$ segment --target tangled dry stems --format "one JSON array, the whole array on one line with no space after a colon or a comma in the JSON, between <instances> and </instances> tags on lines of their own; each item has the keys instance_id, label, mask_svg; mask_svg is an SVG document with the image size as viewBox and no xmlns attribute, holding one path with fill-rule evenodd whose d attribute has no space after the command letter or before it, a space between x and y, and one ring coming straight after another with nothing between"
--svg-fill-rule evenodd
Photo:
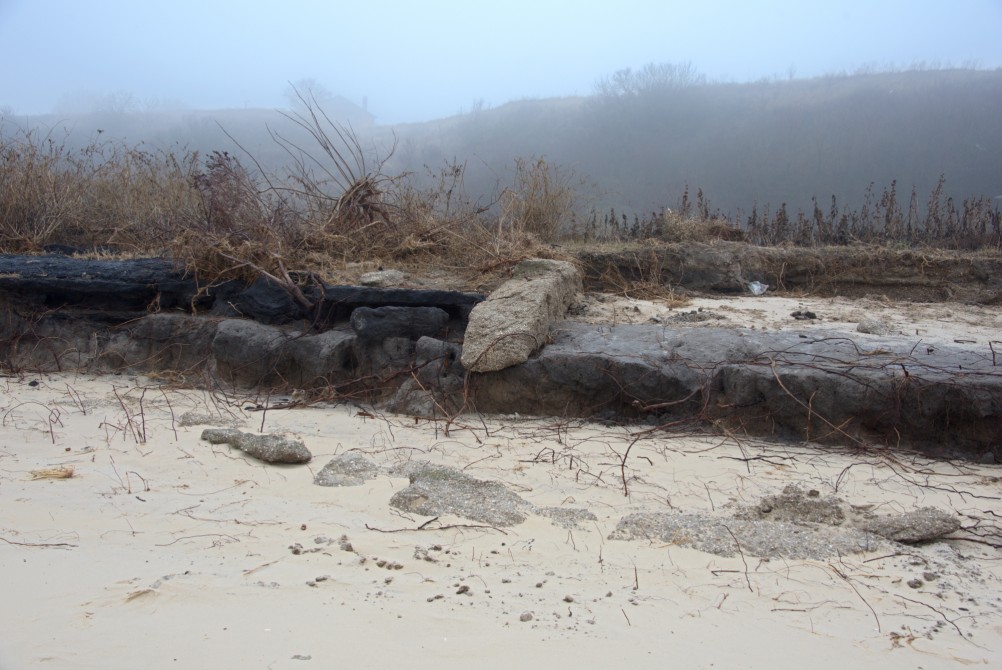
<instances>
[{"instance_id":1,"label":"tangled dry stems","mask_svg":"<svg viewBox=\"0 0 1002 670\"><path fill-rule=\"evenodd\" d=\"M300 111L285 114L299 135L270 134L289 159L284 175L267 174L248 151L243 161L223 150L204 155L179 147L169 150L132 147L98 138L82 149L72 149L54 134L20 129L0 119L0 253L39 253L54 243L90 252L168 257L203 281L274 276L300 301L300 275L339 280L354 263L391 264L404 268L439 268L476 284L488 283L519 261L531 256L569 258L571 252L551 244L639 242L645 250L636 256L639 279L610 276L608 284L627 295L673 299L669 288L665 289L650 248L667 243L747 240L755 244L873 244L998 250L999 210L984 199L966 201L960 208L942 198L942 182L931 196L925 215L919 216L916 193L905 211L892 184L878 200L869 193L862 211L848 211L833 201L828 213L815 204L813 216L754 210L747 220L728 220L715 212L701 190L691 200L687 188L676 210L666 209L630 221L612 211L602 219L593 211L588 221L576 218L578 196L567 175L542 158L516 161L514 181L486 203L469 195L464 186L465 165L444 164L429 187L419 187L409 174L387 174L386 166L394 147L382 152L365 144L352 130L329 118L312 97L300 96Z\"/></svg>"},{"instance_id":2,"label":"tangled dry stems","mask_svg":"<svg viewBox=\"0 0 1002 670\"><path fill-rule=\"evenodd\" d=\"M463 189L464 166L445 166L435 187L418 189L407 175L387 175L383 170L386 158L376 160L352 131L331 120L310 100L304 100L306 113L289 116L315 141L311 151L276 133L271 136L291 157L291 167L281 176L265 174L251 156L247 164L229 152L215 151L204 157L196 152L149 150L98 140L77 151L49 136L0 125L0 253L40 253L50 245L63 245L85 252L168 257L204 281L239 278L249 282L262 274L275 277L295 292L297 269L334 277L351 262L432 264L466 274L497 272L539 252L541 238L551 237L572 200L568 190L554 192L550 170L543 162L519 167L517 183L499 199L485 204L471 199Z\"/></svg>"}]
</instances>

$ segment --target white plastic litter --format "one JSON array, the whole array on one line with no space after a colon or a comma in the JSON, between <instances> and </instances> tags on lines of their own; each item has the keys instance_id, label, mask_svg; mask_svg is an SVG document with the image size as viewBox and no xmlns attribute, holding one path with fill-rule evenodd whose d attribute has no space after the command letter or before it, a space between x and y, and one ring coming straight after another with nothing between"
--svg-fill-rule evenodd
<instances>
[{"instance_id":1,"label":"white plastic litter","mask_svg":"<svg viewBox=\"0 0 1002 670\"><path fill-rule=\"evenodd\" d=\"M754 281L748 284L749 289L753 295L761 295L765 293L769 287L769 285Z\"/></svg>"}]
</instances>

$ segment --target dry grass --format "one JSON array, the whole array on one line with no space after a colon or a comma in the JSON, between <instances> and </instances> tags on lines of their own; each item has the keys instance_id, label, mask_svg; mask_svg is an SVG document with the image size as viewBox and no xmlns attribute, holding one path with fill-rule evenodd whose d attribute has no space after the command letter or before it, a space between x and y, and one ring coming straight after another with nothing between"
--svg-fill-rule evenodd
<instances>
[{"instance_id":1,"label":"dry grass","mask_svg":"<svg viewBox=\"0 0 1002 670\"><path fill-rule=\"evenodd\" d=\"M645 300L658 300L672 307L686 306L691 301L685 296L676 294L674 287L665 282L664 278L667 274L664 263L655 250L648 247L645 251L637 251L630 253L623 253L624 257L631 257L633 277L626 277L617 266L610 264L600 273L601 282L614 292L630 298Z\"/></svg>"},{"instance_id":2,"label":"dry grass","mask_svg":"<svg viewBox=\"0 0 1002 670\"><path fill-rule=\"evenodd\" d=\"M522 159L516 160L515 184L503 192L501 198L501 215L498 222L499 234L507 230L510 235L517 236L531 235L544 242L553 242L564 231L575 203L575 194L566 177L556 168L541 158L533 162Z\"/></svg>"},{"instance_id":3,"label":"dry grass","mask_svg":"<svg viewBox=\"0 0 1002 670\"><path fill-rule=\"evenodd\" d=\"M201 202L189 184L197 167L198 155L191 153L174 153L142 150L108 142L94 142L80 150L71 150L54 136L12 129L0 122L0 252L40 252L46 244L63 243L86 248L113 246L119 250L146 253L162 250L173 237L176 229L191 225L202 217Z\"/></svg>"},{"instance_id":4,"label":"dry grass","mask_svg":"<svg viewBox=\"0 0 1002 670\"><path fill-rule=\"evenodd\" d=\"M857 212L842 211L834 201L827 212L816 206L812 216L753 211L747 222L729 220L712 211L701 190L693 202L686 191L677 210L664 209L631 222L612 211L602 219L594 213L584 224L574 217L578 198L566 175L542 159L517 161L514 180L490 203L472 199L464 188L464 165L443 166L433 186L419 189L407 174L386 174L388 157L366 147L353 132L328 118L312 99L302 99L301 111L287 116L308 140L309 147L272 132L272 138L287 153L290 164L283 175L266 174L250 155L242 160L230 153L153 150L100 141L75 151L52 135L22 130L0 121L0 253L40 253L50 244L66 245L87 253L166 257L204 281L271 276L308 308L301 286L304 277L336 278L360 263L418 269L434 268L454 274L463 283L485 284L527 257L571 258L569 247L579 243L639 243L638 282L609 278L610 285L628 295L666 295L648 251L659 243L746 240L750 243L819 246L835 243L985 249L1002 249L998 210L982 199L957 206L941 199L941 187L931 196L924 219L918 215L916 194L904 208L892 188Z\"/></svg>"},{"instance_id":5,"label":"dry grass","mask_svg":"<svg viewBox=\"0 0 1002 670\"><path fill-rule=\"evenodd\" d=\"M40 253L49 245L65 245L89 254L153 255L173 259L189 273L206 281L271 275L301 300L298 275L331 276L356 263L438 266L465 275L500 272L529 256L549 255L541 241L553 236L573 204L570 191L559 185L557 173L542 162L520 165L515 183L494 203L473 202L463 190L463 166L444 167L436 186L419 190L406 175L387 175L383 170L386 158L374 158L351 131L330 120L311 100L303 100L305 112L289 116L314 142L308 149L274 133L273 138L289 154L290 166L284 175L266 175L252 157L242 160L225 151L203 156L190 152L149 151L101 141L75 151L51 137L0 124L0 253Z\"/></svg>"},{"instance_id":6,"label":"dry grass","mask_svg":"<svg viewBox=\"0 0 1002 670\"><path fill-rule=\"evenodd\" d=\"M31 480L60 479L67 479L75 477L75 471L73 466L61 466L54 468L32 470L29 474Z\"/></svg>"}]
</instances>

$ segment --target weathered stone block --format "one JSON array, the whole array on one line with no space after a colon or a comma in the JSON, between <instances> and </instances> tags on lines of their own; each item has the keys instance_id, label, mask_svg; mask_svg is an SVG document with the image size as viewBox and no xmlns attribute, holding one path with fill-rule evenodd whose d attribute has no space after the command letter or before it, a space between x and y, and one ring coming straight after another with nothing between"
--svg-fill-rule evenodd
<instances>
[{"instance_id":1,"label":"weathered stone block","mask_svg":"<svg viewBox=\"0 0 1002 670\"><path fill-rule=\"evenodd\" d=\"M516 267L513 278L501 286L483 302L473 308L465 335L462 363L468 369L475 372L496 371L525 362L530 355L546 343L552 321L563 318L575 297L582 289L581 275L573 264L562 261L533 259L521 263Z\"/></svg>"}]
</instances>

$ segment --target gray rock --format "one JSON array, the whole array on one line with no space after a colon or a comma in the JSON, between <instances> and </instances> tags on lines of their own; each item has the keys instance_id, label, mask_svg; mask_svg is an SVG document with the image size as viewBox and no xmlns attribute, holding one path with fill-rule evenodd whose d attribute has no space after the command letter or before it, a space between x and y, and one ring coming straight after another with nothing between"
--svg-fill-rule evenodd
<instances>
[{"instance_id":1,"label":"gray rock","mask_svg":"<svg viewBox=\"0 0 1002 670\"><path fill-rule=\"evenodd\" d=\"M334 457L315 477L314 484L321 486L333 487L350 486L358 486L369 480L376 478L380 472L380 468L367 459L358 452L353 451Z\"/></svg>"},{"instance_id":2,"label":"gray rock","mask_svg":"<svg viewBox=\"0 0 1002 670\"><path fill-rule=\"evenodd\" d=\"M890 545L875 535L851 528L840 528L819 524L811 527L787 522L724 518L705 513L678 514L674 513L634 513L622 518L608 538L615 540L635 540L656 541L690 547L705 552L725 556L744 555L794 559L823 559L831 556L890 549Z\"/></svg>"},{"instance_id":3,"label":"gray rock","mask_svg":"<svg viewBox=\"0 0 1002 670\"><path fill-rule=\"evenodd\" d=\"M214 291L214 302L211 313L218 316L247 318L264 324L283 324L306 318L306 309L293 298L291 292L268 277L260 276L248 286L243 286L238 282L218 287Z\"/></svg>"},{"instance_id":4,"label":"gray rock","mask_svg":"<svg viewBox=\"0 0 1002 670\"><path fill-rule=\"evenodd\" d=\"M390 269L365 273L359 279L359 285L369 287L389 287L398 286L408 278L407 274L398 270Z\"/></svg>"},{"instance_id":5,"label":"gray rock","mask_svg":"<svg viewBox=\"0 0 1002 670\"><path fill-rule=\"evenodd\" d=\"M394 380L403 370L405 376L409 377L409 371L412 365L416 343L408 337L390 337L380 340L366 340L358 337L354 348L356 366L353 372L355 379L367 377L372 380L385 379Z\"/></svg>"},{"instance_id":6,"label":"gray rock","mask_svg":"<svg viewBox=\"0 0 1002 670\"><path fill-rule=\"evenodd\" d=\"M315 335L305 335L301 332L262 324L243 319L230 319L220 322L210 347L215 360L216 372L225 381L243 386L289 386L303 388L334 383L352 377L355 367L355 336L350 332L331 330Z\"/></svg>"},{"instance_id":7,"label":"gray rock","mask_svg":"<svg viewBox=\"0 0 1002 670\"><path fill-rule=\"evenodd\" d=\"M448 312L436 307L414 307L386 306L377 308L361 307L354 310L350 318L351 326L359 338L370 341L381 340L392 337L403 337L416 340L424 336L434 337L440 335L449 319Z\"/></svg>"},{"instance_id":8,"label":"gray rock","mask_svg":"<svg viewBox=\"0 0 1002 670\"><path fill-rule=\"evenodd\" d=\"M850 338L821 331L808 338L794 332L762 332L722 328L704 328L695 336L687 330L651 325L596 326L566 321L554 326L550 344L521 365L470 377L467 395L478 411L519 414L669 421L700 416L759 435L845 443L848 435L864 441L908 445L932 456L979 458L1002 453L1002 377L982 353L942 346L920 358L914 357L914 340L888 337L879 342L879 348L861 347ZM903 384L902 360L909 376Z\"/></svg>"},{"instance_id":9,"label":"gray rock","mask_svg":"<svg viewBox=\"0 0 1002 670\"><path fill-rule=\"evenodd\" d=\"M941 538L960 529L961 521L957 516L933 507L924 507L900 515L877 517L860 524L861 527L868 531L894 541L909 544L925 542Z\"/></svg>"},{"instance_id":10,"label":"gray rock","mask_svg":"<svg viewBox=\"0 0 1002 670\"><path fill-rule=\"evenodd\" d=\"M397 413L430 418L456 415L463 407L463 390L466 372L460 361L462 349L458 345L423 336L416 344L414 355L415 376L404 381L387 403L387 410Z\"/></svg>"},{"instance_id":11,"label":"gray rock","mask_svg":"<svg viewBox=\"0 0 1002 670\"><path fill-rule=\"evenodd\" d=\"M454 468L418 462L396 472L408 475L410 485L394 494L389 502L391 506L404 511L427 516L455 515L493 526L512 526L524 522L532 506L499 482L475 479Z\"/></svg>"},{"instance_id":12,"label":"gray rock","mask_svg":"<svg viewBox=\"0 0 1002 670\"><path fill-rule=\"evenodd\" d=\"M835 526L841 525L847 518L840 499L806 494L797 486L791 484L784 488L782 494L764 497L755 507L742 509L735 514L735 518L786 522L801 524L817 523Z\"/></svg>"},{"instance_id":13,"label":"gray rock","mask_svg":"<svg viewBox=\"0 0 1002 670\"><path fill-rule=\"evenodd\" d=\"M535 507L532 511L536 514L550 519L554 525L560 526L566 528L578 528L581 522L588 521L597 521L597 516L588 509L555 507Z\"/></svg>"},{"instance_id":14,"label":"gray rock","mask_svg":"<svg viewBox=\"0 0 1002 670\"><path fill-rule=\"evenodd\" d=\"M234 416L227 416L222 413L218 413L212 414L194 410L185 412L178 417L177 422L179 427L189 427L203 425L227 425L231 428L235 428L243 424L243 420Z\"/></svg>"},{"instance_id":15,"label":"gray rock","mask_svg":"<svg viewBox=\"0 0 1002 670\"><path fill-rule=\"evenodd\" d=\"M874 318L865 318L857 324L857 332L878 335L887 335L890 331L890 325L886 322L880 319Z\"/></svg>"},{"instance_id":16,"label":"gray rock","mask_svg":"<svg viewBox=\"0 0 1002 670\"><path fill-rule=\"evenodd\" d=\"M116 329L110 338L104 341L104 350L100 352L102 367L113 369L145 369L183 371L199 369L203 365L216 333L217 324L214 320L201 318L177 312L166 312L146 316Z\"/></svg>"},{"instance_id":17,"label":"gray rock","mask_svg":"<svg viewBox=\"0 0 1002 670\"><path fill-rule=\"evenodd\" d=\"M201 438L213 444L227 444L259 460L269 463L296 464L308 463L312 459L312 455L302 441L276 435L261 435L245 432L230 428L209 428L202 432Z\"/></svg>"},{"instance_id":18,"label":"gray rock","mask_svg":"<svg viewBox=\"0 0 1002 670\"><path fill-rule=\"evenodd\" d=\"M390 471L392 475L409 477L410 485L393 495L390 505L405 511L428 516L437 516L449 514L500 527L517 525L526 520L528 512L549 518L557 525L568 528L575 528L581 521L596 520L597 516L585 509L555 507L536 507L508 489L500 482L476 479L455 468L420 461L407 463Z\"/></svg>"},{"instance_id":19,"label":"gray rock","mask_svg":"<svg viewBox=\"0 0 1002 670\"><path fill-rule=\"evenodd\" d=\"M314 296L318 300L322 298L316 314L319 323L327 324L348 318L354 310L361 307L401 306L414 307L425 306L442 308L453 318L465 321L474 305L482 301L484 297L481 293L438 290L424 290L392 287L388 288L356 286L327 286L321 296Z\"/></svg>"},{"instance_id":20,"label":"gray rock","mask_svg":"<svg viewBox=\"0 0 1002 670\"><path fill-rule=\"evenodd\" d=\"M172 262L158 258L132 259L87 259L63 256L31 256L2 254L0 258L0 294L9 295L18 301L44 307L58 304L62 311L78 305L90 311L105 310L110 320L126 321L147 310L152 305L158 305L161 309L188 308L198 295L198 285Z\"/></svg>"},{"instance_id":21,"label":"gray rock","mask_svg":"<svg viewBox=\"0 0 1002 670\"><path fill-rule=\"evenodd\" d=\"M551 321L563 318L575 297L582 289L581 274L573 264L562 261L536 259L522 262L516 267L513 278L494 291L487 300L473 308L465 335L462 363L468 369L475 372L497 371L524 362L548 341Z\"/></svg>"}]
</instances>

